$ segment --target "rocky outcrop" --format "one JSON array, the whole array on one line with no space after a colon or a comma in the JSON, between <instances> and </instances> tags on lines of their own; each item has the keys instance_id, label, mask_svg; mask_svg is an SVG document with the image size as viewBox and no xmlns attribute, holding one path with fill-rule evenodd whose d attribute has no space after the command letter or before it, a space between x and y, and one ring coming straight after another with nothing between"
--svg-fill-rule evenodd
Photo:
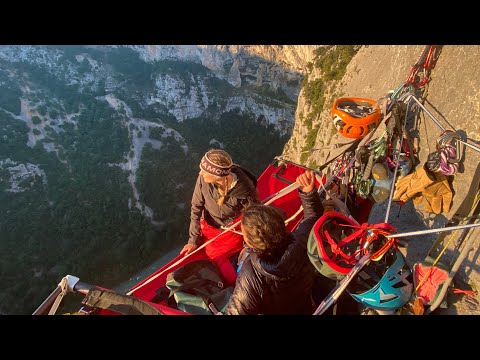
<instances>
[{"instance_id":1,"label":"rocky outcrop","mask_svg":"<svg viewBox=\"0 0 480 360\"><path fill-rule=\"evenodd\" d=\"M115 93L125 88L130 80L118 74L114 66L102 61L102 54L95 61L94 57L104 53L107 58L109 52L122 51L128 48L138 53L140 59L150 63L157 63L163 61L173 61L184 62L183 76L179 76L178 71L170 69L168 65L158 71L151 77L155 84L155 91L138 94L144 99L138 99L147 106L157 103L161 105L179 121L201 116L209 107L217 109L214 117L222 115L225 103L231 103L230 97L243 97L245 102L254 102L253 106L248 106L247 112L256 116L262 115L282 133L290 133L294 123L294 113L292 109L298 99L299 89L307 63L313 59L313 52L317 45L175 45L95 46L55 47L22 45L0 47L0 60L13 63L30 63L64 81L68 86L73 85L96 92ZM208 86L205 82L210 76L226 81L235 90L220 88L217 82ZM208 71L198 74L199 66L190 68L188 62L202 65ZM133 57L126 67L139 66ZM267 110L265 114L257 114L259 108ZM91 49L95 54L87 53ZM283 108L283 112L276 109Z\"/></svg>"},{"instance_id":2,"label":"rocky outcrop","mask_svg":"<svg viewBox=\"0 0 480 360\"><path fill-rule=\"evenodd\" d=\"M148 46L132 46L146 61L165 60L178 60L198 62L210 69L220 72L224 69L224 65L229 62L233 62L236 58L244 58L252 56L257 56L262 59L271 63L284 66L285 68L301 72L305 69L306 64L312 60L314 56L312 50L319 45L150 45Z\"/></svg>"},{"instance_id":3,"label":"rocky outcrop","mask_svg":"<svg viewBox=\"0 0 480 360\"><path fill-rule=\"evenodd\" d=\"M298 81L303 75L306 66L313 58L313 51L319 45L200 45L196 46L190 45L152 45L148 46L132 46L134 50L138 51L141 57L147 61L172 60L192 61L201 64L212 71L220 78L225 79L235 87L239 87L243 84L254 84L258 86L265 84L270 86L275 90L280 88L295 102L298 97Z\"/></svg>"}]
</instances>

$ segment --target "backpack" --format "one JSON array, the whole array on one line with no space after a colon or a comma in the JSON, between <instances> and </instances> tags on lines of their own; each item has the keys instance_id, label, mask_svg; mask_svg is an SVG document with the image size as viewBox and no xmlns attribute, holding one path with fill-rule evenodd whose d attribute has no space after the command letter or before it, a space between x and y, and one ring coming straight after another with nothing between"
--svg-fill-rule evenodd
<instances>
[{"instance_id":1,"label":"backpack","mask_svg":"<svg viewBox=\"0 0 480 360\"><path fill-rule=\"evenodd\" d=\"M233 291L233 286L226 286L220 272L215 264L208 260L197 260L189 263L169 274L166 279L166 286L170 291L169 298L174 298L177 308L188 313L198 315L210 315L219 311L223 311Z\"/></svg>"}]
</instances>

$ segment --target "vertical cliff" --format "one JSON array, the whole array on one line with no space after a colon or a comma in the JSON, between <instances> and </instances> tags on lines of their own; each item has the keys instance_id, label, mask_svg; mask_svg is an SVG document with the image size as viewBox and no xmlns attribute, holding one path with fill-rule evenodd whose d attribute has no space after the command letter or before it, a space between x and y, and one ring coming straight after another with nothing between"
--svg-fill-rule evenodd
<instances>
[{"instance_id":1,"label":"vertical cliff","mask_svg":"<svg viewBox=\"0 0 480 360\"><path fill-rule=\"evenodd\" d=\"M295 124L292 136L284 149L283 156L315 168L345 149L341 145L351 141L339 135L333 125L330 113L333 100L340 97L362 97L377 100L386 95L388 91L396 89L405 80L413 65L417 62L425 47L421 45L340 47L323 47L308 67L309 74L302 87L295 116ZM443 46L438 59L423 93L424 105L446 129L455 129L466 136L467 142L480 148L480 61L480 46ZM411 200L401 209L393 203L391 210L390 222L401 232L443 227L448 222L468 215L480 182L480 153L466 146L458 173L450 177L454 196L451 211L439 215L425 212L422 205L413 205ZM410 132L415 138L415 145L421 165L425 163L429 154L436 150L436 141L442 131L423 110L418 110L415 117L416 130ZM480 282L478 258L480 238L477 231L477 241L468 257L462 264L458 278L478 286ZM410 237L405 251L410 264L423 259L437 235ZM384 222L386 202L375 206L369 222ZM475 305L461 309L458 313L480 313L477 300ZM444 263L458 255L450 247L441 259Z\"/></svg>"}]
</instances>

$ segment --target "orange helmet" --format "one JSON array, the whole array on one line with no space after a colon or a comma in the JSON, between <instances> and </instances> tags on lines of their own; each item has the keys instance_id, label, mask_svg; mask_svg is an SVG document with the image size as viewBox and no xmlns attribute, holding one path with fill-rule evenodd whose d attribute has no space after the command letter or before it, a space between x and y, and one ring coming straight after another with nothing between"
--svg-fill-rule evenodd
<instances>
[{"instance_id":1,"label":"orange helmet","mask_svg":"<svg viewBox=\"0 0 480 360\"><path fill-rule=\"evenodd\" d=\"M364 136L378 125L382 117L380 109L375 100L364 98L353 98L338 98L333 104L331 112L332 118L335 126L341 135L348 138L359 139L364 137Z\"/></svg>"}]
</instances>

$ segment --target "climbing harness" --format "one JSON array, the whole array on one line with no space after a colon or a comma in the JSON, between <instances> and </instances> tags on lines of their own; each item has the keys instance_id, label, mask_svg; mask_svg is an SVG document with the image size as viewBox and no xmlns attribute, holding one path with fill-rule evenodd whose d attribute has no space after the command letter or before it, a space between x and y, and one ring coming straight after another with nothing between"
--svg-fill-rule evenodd
<instances>
[{"instance_id":1,"label":"climbing harness","mask_svg":"<svg viewBox=\"0 0 480 360\"><path fill-rule=\"evenodd\" d=\"M309 242L316 242L319 256L318 262L313 264L321 274L333 280L338 280L347 274L359 259L359 255L367 240L369 244L373 243L378 237L386 232L389 234L395 229L389 225L384 223L371 225L366 223L359 225L350 218L340 213L333 211L325 213L315 224L310 233L309 238ZM380 249L371 256L374 259L381 255ZM387 240L388 246L391 246L393 239Z\"/></svg>"}]
</instances>

